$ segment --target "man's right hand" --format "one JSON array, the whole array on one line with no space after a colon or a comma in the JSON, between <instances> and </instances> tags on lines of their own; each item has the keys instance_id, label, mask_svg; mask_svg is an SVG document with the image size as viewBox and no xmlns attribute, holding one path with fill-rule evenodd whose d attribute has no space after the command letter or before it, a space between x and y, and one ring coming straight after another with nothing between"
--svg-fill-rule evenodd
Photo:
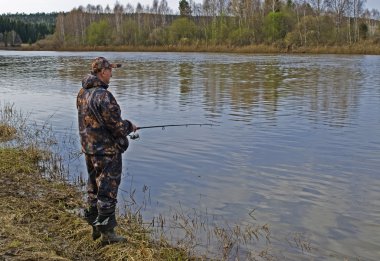
<instances>
[{"instance_id":1,"label":"man's right hand","mask_svg":"<svg viewBox=\"0 0 380 261\"><path fill-rule=\"evenodd\" d=\"M137 126L132 123L130 124L132 124L132 128L133 132L136 132L137 130Z\"/></svg>"}]
</instances>

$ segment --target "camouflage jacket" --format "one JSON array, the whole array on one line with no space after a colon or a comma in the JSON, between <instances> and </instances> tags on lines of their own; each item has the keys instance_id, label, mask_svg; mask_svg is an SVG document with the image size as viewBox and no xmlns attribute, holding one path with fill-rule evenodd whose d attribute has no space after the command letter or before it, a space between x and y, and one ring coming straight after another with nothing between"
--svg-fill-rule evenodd
<instances>
[{"instance_id":1,"label":"camouflage jacket","mask_svg":"<svg viewBox=\"0 0 380 261\"><path fill-rule=\"evenodd\" d=\"M132 130L132 124L127 120L122 120L120 107L112 94L107 90L108 85L104 83L95 76L93 75L89 75L82 80L82 87L78 94L77 98L78 120L82 151L87 154L95 154L100 155L122 153L128 148L128 140L127 136Z\"/></svg>"}]
</instances>

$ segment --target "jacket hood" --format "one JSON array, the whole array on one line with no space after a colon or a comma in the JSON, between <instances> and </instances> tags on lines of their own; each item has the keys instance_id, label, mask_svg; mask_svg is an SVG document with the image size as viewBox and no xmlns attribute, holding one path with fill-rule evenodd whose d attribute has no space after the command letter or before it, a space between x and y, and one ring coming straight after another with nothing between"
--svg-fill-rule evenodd
<instances>
[{"instance_id":1,"label":"jacket hood","mask_svg":"<svg viewBox=\"0 0 380 261\"><path fill-rule=\"evenodd\" d=\"M103 82L94 75L92 75L90 74L83 78L82 83L82 87L86 89L89 89L95 87L101 87L108 88L108 85Z\"/></svg>"}]
</instances>

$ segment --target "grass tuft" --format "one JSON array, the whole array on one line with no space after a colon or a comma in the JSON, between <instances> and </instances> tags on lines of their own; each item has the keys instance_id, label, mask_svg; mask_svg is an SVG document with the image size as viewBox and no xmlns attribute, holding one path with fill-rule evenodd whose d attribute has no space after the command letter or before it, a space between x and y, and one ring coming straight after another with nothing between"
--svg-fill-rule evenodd
<instances>
[{"instance_id":1,"label":"grass tuft","mask_svg":"<svg viewBox=\"0 0 380 261\"><path fill-rule=\"evenodd\" d=\"M17 132L17 131L14 127L3 124L0 123L0 142L8 141L14 139Z\"/></svg>"}]
</instances>

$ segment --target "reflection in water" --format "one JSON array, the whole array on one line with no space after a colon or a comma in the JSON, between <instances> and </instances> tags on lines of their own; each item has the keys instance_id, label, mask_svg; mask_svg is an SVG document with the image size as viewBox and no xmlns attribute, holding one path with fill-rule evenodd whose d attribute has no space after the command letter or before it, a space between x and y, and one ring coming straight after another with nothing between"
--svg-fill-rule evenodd
<instances>
[{"instance_id":1,"label":"reflection in water","mask_svg":"<svg viewBox=\"0 0 380 261\"><path fill-rule=\"evenodd\" d=\"M219 127L172 128L140 131L141 140L133 142L124 158L124 177L121 190L130 191L131 183L138 188L148 185L153 203L146 207L144 215L150 218L166 211L180 203L190 209L206 209L217 221L242 222L250 220L249 214L254 208L259 223L270 223L273 236L273 244L282 249L289 260L300 257L287 243L288 234L295 232L305 233L318 250L311 253L318 260L341 260L345 257L360 257L366 260L377 260L380 255L380 244L377 239L380 229L378 168L380 168L379 106L380 58L376 56L275 56L181 53L112 53L0 52L0 66L4 73L0 81L2 92L1 101L11 101L22 110L30 112L35 120L43 122L50 118L54 127L62 136L70 134L77 139L75 101L82 77L89 72L91 60L97 56L104 56L125 66L114 71L110 89L116 95L125 116L137 122L139 126L193 122L217 122ZM84 175L82 158L71 172L79 175Z\"/></svg>"},{"instance_id":2,"label":"reflection in water","mask_svg":"<svg viewBox=\"0 0 380 261\"><path fill-rule=\"evenodd\" d=\"M193 70L193 65L189 63L180 63L179 66L180 87L180 94L183 95L189 94L190 90L191 83L193 76L192 72Z\"/></svg>"},{"instance_id":3,"label":"reflection in water","mask_svg":"<svg viewBox=\"0 0 380 261\"><path fill-rule=\"evenodd\" d=\"M275 121L278 110L279 103L287 109L295 109L298 113L305 114L310 120L333 126L345 126L348 113L354 114L358 104L362 75L360 68L350 67L340 67L335 64L323 66L308 66L307 62L289 61L285 58L286 63L276 58L268 62L262 60L246 62L218 63L199 62L196 67L193 61L175 63L168 61L141 62L118 59L115 61L124 63L124 68L120 70L114 70L114 78L111 86L115 86L115 92L122 96L129 94L138 95L154 95L155 101L158 105L172 97L178 92L180 103L184 106L196 98L201 99L210 117L220 116L227 108L230 112L233 120L244 120L248 122L252 119L254 114L264 113L268 120ZM70 81L80 79L90 71L89 65L92 58L72 57L41 57L38 63L43 63L38 68L41 73L33 77L46 77L56 70L61 78ZM24 59L18 62L13 61L10 70L20 73L20 69L32 62ZM30 70L34 70L32 66L27 66Z\"/></svg>"}]
</instances>

